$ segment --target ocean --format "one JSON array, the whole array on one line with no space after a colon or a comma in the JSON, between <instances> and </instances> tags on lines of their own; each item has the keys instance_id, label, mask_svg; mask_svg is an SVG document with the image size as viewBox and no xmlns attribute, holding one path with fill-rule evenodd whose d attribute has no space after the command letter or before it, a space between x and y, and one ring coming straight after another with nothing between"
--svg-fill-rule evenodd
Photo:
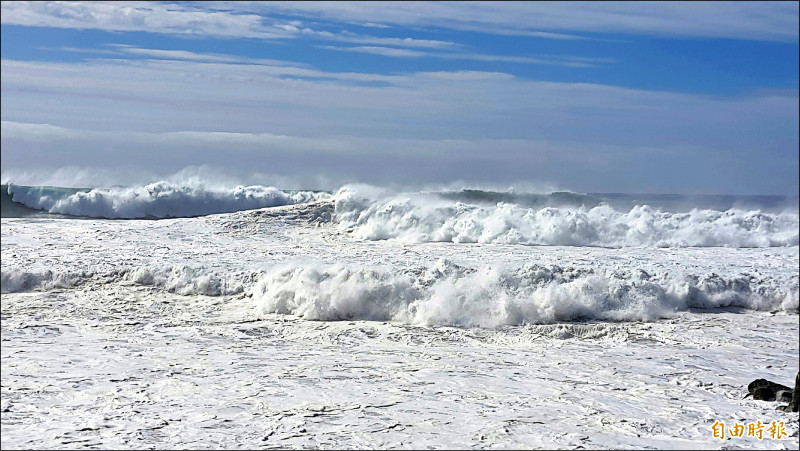
<instances>
[{"instance_id":1,"label":"ocean","mask_svg":"<svg viewBox=\"0 0 800 451\"><path fill-rule=\"evenodd\" d=\"M787 196L728 196L546 192L476 189L399 190L351 183L334 191L286 190L264 186L209 187L160 181L149 185L98 189L2 185L2 446L17 448L421 448L798 448L798 415L777 410L775 403L745 398L748 383L760 377L791 386L798 371L800 274L798 197ZM742 437L714 438L712 424L784 421L787 434L781 439Z\"/></svg>"}]
</instances>

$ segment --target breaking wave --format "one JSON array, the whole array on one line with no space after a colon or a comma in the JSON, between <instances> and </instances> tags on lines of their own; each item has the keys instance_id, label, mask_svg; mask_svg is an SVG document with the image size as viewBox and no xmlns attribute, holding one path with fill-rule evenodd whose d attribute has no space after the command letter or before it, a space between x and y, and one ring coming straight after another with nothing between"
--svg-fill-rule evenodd
<instances>
[{"instance_id":1,"label":"breaking wave","mask_svg":"<svg viewBox=\"0 0 800 451\"><path fill-rule=\"evenodd\" d=\"M423 326L495 327L581 321L652 321L691 309L715 309L733 307L750 310L797 312L799 299L798 275L779 279L746 273L727 275L716 274L652 273L639 269L568 267L529 264L519 267L464 267L442 259L428 267L407 268L351 266L341 264L289 263L263 271L222 273L208 268L179 265L159 268L131 267L108 271L85 271L62 273L50 271L32 272L21 269L3 269L0 286L3 293L45 291L85 286L97 289L118 284L143 286L178 294L215 296L250 295L257 314L283 314L321 321L354 320L392 321Z\"/></svg>"},{"instance_id":2,"label":"breaking wave","mask_svg":"<svg viewBox=\"0 0 800 451\"><path fill-rule=\"evenodd\" d=\"M529 208L516 203L504 202L472 204L450 198L475 197L475 192L444 197L440 194L420 193L400 195L365 186L347 186L336 192L334 220L355 237L367 240L384 240L391 239L414 243L436 242L619 247L640 246L675 247L702 246L751 247L797 246L800 223L797 211L773 213L735 208L723 210L693 208L687 212L671 212L647 205L635 205L627 211L621 211L590 196L560 192L558 197L529 197L529 199L547 199L551 206ZM497 195L483 196L497 201Z\"/></svg>"},{"instance_id":3,"label":"breaking wave","mask_svg":"<svg viewBox=\"0 0 800 451\"><path fill-rule=\"evenodd\" d=\"M190 217L309 202L329 198L329 193L309 191L286 192L273 187L256 186L240 186L230 189L209 189L199 185L176 184L162 181L143 186L101 189L82 189L47 187L33 187L9 184L3 187L3 197L4 215L30 216L31 210L57 214L96 218L119 219L152 219Z\"/></svg>"},{"instance_id":4,"label":"breaking wave","mask_svg":"<svg viewBox=\"0 0 800 451\"><path fill-rule=\"evenodd\" d=\"M755 310L773 310L796 311L798 307L798 278L788 281L761 280L747 273L727 278L714 273L698 275L649 274L643 270L598 272L591 269L550 267L533 264L518 268L464 268L441 259L432 267L420 270L398 270L334 265L292 265L276 269L262 277L252 289L252 295L263 313L291 314L310 320L378 320L430 326L439 325L487 327L593 320L614 321L651 321L693 308L706 309L733 307Z\"/></svg>"},{"instance_id":5,"label":"breaking wave","mask_svg":"<svg viewBox=\"0 0 800 451\"><path fill-rule=\"evenodd\" d=\"M92 284L100 286L117 283L125 283L158 288L168 292L184 295L199 295L218 296L242 293L258 276L251 273L235 273L224 275L211 270L183 265L177 265L162 268L128 267L110 271L97 271L55 272L50 270L38 271L29 271L17 268L3 269L0 278L0 292L5 293L40 291L70 288Z\"/></svg>"},{"instance_id":6,"label":"breaking wave","mask_svg":"<svg viewBox=\"0 0 800 451\"><path fill-rule=\"evenodd\" d=\"M6 185L3 190L3 217L19 217L61 214L79 217L120 219L190 217L328 200L324 207L311 204L308 208L332 209L332 214L323 216L338 228L364 240L395 240L414 243L438 242L612 247L764 247L797 246L800 241L800 217L797 198L776 196L739 196L608 195L556 192L543 194L474 190L399 193L365 185L347 185L333 194L316 191L283 191L273 187L243 186L227 189L210 189L200 185L159 182L150 185L125 188L85 189Z\"/></svg>"}]
</instances>

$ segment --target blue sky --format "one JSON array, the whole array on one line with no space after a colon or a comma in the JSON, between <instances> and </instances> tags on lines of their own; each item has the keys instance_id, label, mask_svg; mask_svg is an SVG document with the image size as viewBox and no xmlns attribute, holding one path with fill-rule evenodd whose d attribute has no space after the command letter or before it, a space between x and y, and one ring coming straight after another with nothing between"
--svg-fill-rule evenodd
<instances>
[{"instance_id":1,"label":"blue sky","mask_svg":"<svg viewBox=\"0 0 800 451\"><path fill-rule=\"evenodd\" d=\"M348 182L419 186L454 183L497 186L526 185L589 192L752 194L798 194L798 2L625 2L465 2L233 2L2 3L2 181L93 185L147 182L177 174L310 188L332 188Z\"/></svg>"}]
</instances>

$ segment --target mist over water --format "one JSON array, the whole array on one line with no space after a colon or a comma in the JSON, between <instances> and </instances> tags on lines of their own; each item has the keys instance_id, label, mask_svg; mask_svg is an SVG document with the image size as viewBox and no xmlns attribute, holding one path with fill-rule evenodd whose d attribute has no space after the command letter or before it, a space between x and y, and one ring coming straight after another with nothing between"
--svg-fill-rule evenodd
<instances>
[{"instance_id":1,"label":"mist over water","mask_svg":"<svg viewBox=\"0 0 800 451\"><path fill-rule=\"evenodd\" d=\"M441 197L467 203L482 205L493 205L499 202L510 203L529 208L558 207L594 207L603 204L608 204L618 211L627 212L637 206L646 205L670 212L686 212L696 209L704 209L724 211L730 209L757 210L768 213L798 212L799 197L770 195L751 195L747 196L721 195L648 194L606 193L593 193L583 194L566 191L556 191L548 193L529 193L510 191L495 191L475 189L463 189L435 193Z\"/></svg>"}]
</instances>

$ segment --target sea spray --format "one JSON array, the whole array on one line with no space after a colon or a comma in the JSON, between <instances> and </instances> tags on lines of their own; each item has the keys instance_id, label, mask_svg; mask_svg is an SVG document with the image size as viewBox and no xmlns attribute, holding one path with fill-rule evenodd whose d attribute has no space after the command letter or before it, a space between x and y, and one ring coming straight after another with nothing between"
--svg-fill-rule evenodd
<instances>
[{"instance_id":1,"label":"sea spray","mask_svg":"<svg viewBox=\"0 0 800 451\"><path fill-rule=\"evenodd\" d=\"M619 247L644 246L669 247L756 247L797 246L800 223L797 212L765 213L758 210L730 209L726 210L696 209L683 213L669 212L647 205L638 205L625 212L616 210L606 203L590 207L570 205L559 207L528 208L502 201L492 205L473 205L426 193L396 194L356 185L342 188L335 195L335 219L339 226L358 238L368 240L397 240L410 243L437 242Z\"/></svg>"}]
</instances>

